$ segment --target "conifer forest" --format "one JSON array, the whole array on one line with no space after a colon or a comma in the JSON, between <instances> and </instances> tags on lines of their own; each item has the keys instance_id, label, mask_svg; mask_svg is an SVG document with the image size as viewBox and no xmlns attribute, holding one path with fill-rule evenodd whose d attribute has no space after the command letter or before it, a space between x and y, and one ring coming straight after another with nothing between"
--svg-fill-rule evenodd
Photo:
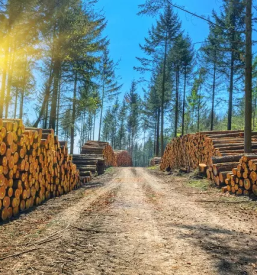
<instances>
[{"instance_id":1,"label":"conifer forest","mask_svg":"<svg viewBox=\"0 0 257 275\"><path fill-rule=\"evenodd\" d=\"M79 148L88 140L100 140L110 142L115 149L128 150L133 157L136 166L147 166L153 156L162 156L166 145L171 138L190 133L202 131L244 129L245 103L245 77L246 51L245 1L237 0L221 0L219 10L213 10L212 14L201 23L209 25L209 34L197 43L193 43L189 33L183 27L181 18L176 13L180 10L167 1L147 1L138 6L138 17L152 16L153 22L140 45L140 54L135 56L134 70L141 73L139 79L131 79L130 88L125 90L119 70L119 60L112 60L109 48L111 42L104 32L108 25L108 21L103 12L95 7L97 1L68 0L56 1L43 1L35 0L13 1L1 1L0 31L1 35L1 85L0 118L20 118L29 126L54 129L56 134L68 141L70 152L73 153L75 147ZM251 128L256 130L256 96L257 59L253 52L252 61L252 97L251 101L252 111ZM255 23L254 13L251 21Z\"/></svg>"},{"instance_id":2,"label":"conifer forest","mask_svg":"<svg viewBox=\"0 0 257 275\"><path fill-rule=\"evenodd\" d=\"M257 274L257 214L257 31L257 0L7 0L0 0L0 274L133 275L198 275L205 274L216 275Z\"/></svg>"}]
</instances>

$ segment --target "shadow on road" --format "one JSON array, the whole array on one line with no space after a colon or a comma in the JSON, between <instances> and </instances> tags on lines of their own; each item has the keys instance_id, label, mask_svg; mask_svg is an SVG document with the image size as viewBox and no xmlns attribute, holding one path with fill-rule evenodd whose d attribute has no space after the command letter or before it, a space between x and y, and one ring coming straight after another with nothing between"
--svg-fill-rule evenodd
<instances>
[{"instance_id":1,"label":"shadow on road","mask_svg":"<svg viewBox=\"0 0 257 275\"><path fill-rule=\"evenodd\" d=\"M246 233L234 231L227 230L222 228L215 228L200 224L194 226L188 225L183 225L171 224L170 226L180 228L180 237L189 241L195 246L200 246L200 248L206 251L206 253L218 260L217 266L216 266L220 274L229 274L233 275L238 274L242 275L251 274L246 271L246 265L248 270L250 264L254 269L256 262L256 258L257 244L255 239L250 236ZM183 233L183 229L191 231Z\"/></svg>"}]
</instances>

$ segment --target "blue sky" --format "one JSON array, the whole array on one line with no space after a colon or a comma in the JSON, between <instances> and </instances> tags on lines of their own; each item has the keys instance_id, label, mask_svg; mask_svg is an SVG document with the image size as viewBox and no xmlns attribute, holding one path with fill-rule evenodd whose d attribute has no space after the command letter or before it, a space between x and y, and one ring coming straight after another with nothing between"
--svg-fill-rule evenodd
<instances>
[{"instance_id":1,"label":"blue sky","mask_svg":"<svg viewBox=\"0 0 257 275\"><path fill-rule=\"evenodd\" d=\"M111 58L115 61L120 60L119 69L117 72L122 78L123 87L122 90L122 94L128 92L132 79L138 80L140 78L140 74L132 69L133 67L139 65L136 60L136 56L141 57L142 53L138 45L144 43L144 37L147 37L149 28L154 24L157 18L154 18L146 16L137 16L138 5L143 3L145 0L99 0L97 7L98 9L103 11L108 21L108 25L105 31L105 35L109 36L110 42L110 50ZM194 43L203 41L208 35L208 23L175 8L174 9L178 14L182 22L182 27L190 36L193 42ZM221 0L178 0L173 2L199 15L210 16L213 9L218 11L221 4ZM198 48L201 44L196 44L195 47Z\"/></svg>"}]
</instances>

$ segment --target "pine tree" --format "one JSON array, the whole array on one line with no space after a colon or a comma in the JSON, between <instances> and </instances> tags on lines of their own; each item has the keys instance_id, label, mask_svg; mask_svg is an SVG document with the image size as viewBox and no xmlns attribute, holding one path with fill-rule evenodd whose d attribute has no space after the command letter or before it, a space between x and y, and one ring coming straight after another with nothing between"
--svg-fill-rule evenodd
<instances>
[{"instance_id":1,"label":"pine tree","mask_svg":"<svg viewBox=\"0 0 257 275\"><path fill-rule=\"evenodd\" d=\"M216 96L216 92L218 76L222 70L220 67L223 66L222 61L224 57L224 52L219 49L219 45L222 40L220 36L219 28L217 28L217 26L210 25L210 32L206 42L201 48L203 61L210 72L212 84L211 85L212 90L211 101L211 106L210 127L211 132L214 128L215 110Z\"/></svg>"},{"instance_id":2,"label":"pine tree","mask_svg":"<svg viewBox=\"0 0 257 275\"><path fill-rule=\"evenodd\" d=\"M220 26L219 29L220 35L222 39L218 45L219 48L227 52L223 60L223 64L229 64L229 68L227 74L229 78L229 91L228 114L228 120L227 129L231 130L232 125L233 107L233 101L234 85L236 80L240 79L243 74L243 64L241 58L241 54L244 50L243 37L245 25L244 24L245 16L244 18L245 6L243 0L223 0L223 4L221 8L221 14L219 15L213 11L213 16L217 25Z\"/></svg>"},{"instance_id":3,"label":"pine tree","mask_svg":"<svg viewBox=\"0 0 257 275\"><path fill-rule=\"evenodd\" d=\"M139 96L136 91L136 82L132 80L130 92L127 94L128 106L128 113L127 124L129 135L129 139L128 137L129 144L128 144L131 155L133 159L134 154L134 150L135 140L139 132L139 125L140 111L140 107L141 101Z\"/></svg>"},{"instance_id":4,"label":"pine tree","mask_svg":"<svg viewBox=\"0 0 257 275\"><path fill-rule=\"evenodd\" d=\"M165 8L164 13L160 15L160 17L156 24L149 32L149 38L145 38L145 46L140 46L144 53L151 57L152 57L152 61L144 58L137 58L141 63L142 67L146 67L155 63L154 61L159 59L162 60L162 73L161 96L161 150L162 156L164 152L164 118L165 96L165 86L167 79L167 71L166 73L167 65L167 56L169 51L173 44L175 39L180 33L181 24L178 18L177 14L174 13L169 4Z\"/></svg>"},{"instance_id":5,"label":"pine tree","mask_svg":"<svg viewBox=\"0 0 257 275\"><path fill-rule=\"evenodd\" d=\"M102 120L103 112L104 108L104 104L106 100L109 100L116 96L119 90L121 89L122 85L119 85L115 74L115 68L116 70L118 64L111 60L109 56L109 52L107 48L106 48L103 53L101 61L99 67L100 74L99 79L100 77L100 84L99 84L101 91L102 89L101 102L100 118L99 125L99 133L98 140L100 141L101 134Z\"/></svg>"}]
</instances>

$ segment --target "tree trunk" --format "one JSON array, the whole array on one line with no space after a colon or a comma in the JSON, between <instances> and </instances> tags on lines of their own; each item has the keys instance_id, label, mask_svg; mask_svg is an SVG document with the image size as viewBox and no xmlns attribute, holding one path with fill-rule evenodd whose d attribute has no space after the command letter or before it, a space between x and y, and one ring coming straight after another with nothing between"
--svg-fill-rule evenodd
<instances>
[{"instance_id":1,"label":"tree trunk","mask_svg":"<svg viewBox=\"0 0 257 275\"><path fill-rule=\"evenodd\" d=\"M174 137L177 137L178 120L179 104L179 68L177 65L176 74L176 91L175 108L175 118L174 125L175 123L174 128Z\"/></svg>"},{"instance_id":2,"label":"tree trunk","mask_svg":"<svg viewBox=\"0 0 257 275\"><path fill-rule=\"evenodd\" d=\"M20 111L19 118L22 119L23 117L23 109L24 101L24 97L26 86L26 79L27 63L27 57L26 57L24 69L23 82L21 93L20 107Z\"/></svg>"},{"instance_id":3,"label":"tree trunk","mask_svg":"<svg viewBox=\"0 0 257 275\"><path fill-rule=\"evenodd\" d=\"M0 99L1 97L0 104L0 118L3 118L3 111L5 96L6 83L7 73L8 56L9 47L8 46L5 50L4 56L5 54L4 61L3 71L2 78L1 94Z\"/></svg>"},{"instance_id":4,"label":"tree trunk","mask_svg":"<svg viewBox=\"0 0 257 275\"><path fill-rule=\"evenodd\" d=\"M156 117L156 121L154 131L154 156L157 156L156 151L156 139L157 125L157 114Z\"/></svg>"},{"instance_id":5,"label":"tree trunk","mask_svg":"<svg viewBox=\"0 0 257 275\"><path fill-rule=\"evenodd\" d=\"M18 89L17 87L15 93L15 97L14 112L14 117L15 119L17 114L17 110L18 96Z\"/></svg>"},{"instance_id":6,"label":"tree trunk","mask_svg":"<svg viewBox=\"0 0 257 275\"><path fill-rule=\"evenodd\" d=\"M60 105L61 89L61 69L60 72L60 78L58 90L57 103L57 122L56 131L56 135L58 135L59 129L59 119Z\"/></svg>"},{"instance_id":7,"label":"tree trunk","mask_svg":"<svg viewBox=\"0 0 257 275\"><path fill-rule=\"evenodd\" d=\"M163 155L164 151L164 103L165 91L166 73L166 69L167 51L167 34L166 32L165 43L164 53L163 70L162 87L161 105L161 156Z\"/></svg>"},{"instance_id":8,"label":"tree trunk","mask_svg":"<svg viewBox=\"0 0 257 275\"><path fill-rule=\"evenodd\" d=\"M252 148L251 143L251 123L252 117L251 119L252 113L252 0L247 0L246 3L246 20L245 18L246 26L246 45L245 66L245 120L244 141L244 149L245 153L250 153Z\"/></svg>"},{"instance_id":9,"label":"tree trunk","mask_svg":"<svg viewBox=\"0 0 257 275\"><path fill-rule=\"evenodd\" d=\"M77 82L77 69L75 72L74 86L73 95L73 100L72 115L71 132L71 141L70 154L73 154L74 149L74 145L75 129L76 112L76 98Z\"/></svg>"},{"instance_id":10,"label":"tree trunk","mask_svg":"<svg viewBox=\"0 0 257 275\"><path fill-rule=\"evenodd\" d=\"M94 120L93 133L93 141L95 138L95 134L96 120L96 111L94 114Z\"/></svg>"},{"instance_id":11,"label":"tree trunk","mask_svg":"<svg viewBox=\"0 0 257 275\"><path fill-rule=\"evenodd\" d=\"M44 124L44 128L47 129L48 121L48 115L49 103L49 99L48 99L45 105L45 115Z\"/></svg>"},{"instance_id":12,"label":"tree trunk","mask_svg":"<svg viewBox=\"0 0 257 275\"><path fill-rule=\"evenodd\" d=\"M228 121L227 130L231 130L232 124L232 118L233 100L233 95L234 77L234 52L233 50L231 51L230 70L230 80L229 93L229 97L228 116ZM231 26L230 28L232 32L231 37L231 49L232 49L236 48L234 47L235 41L235 33L234 29L235 23L235 18L234 11L233 12ZM234 7L232 8L234 9Z\"/></svg>"},{"instance_id":13,"label":"tree trunk","mask_svg":"<svg viewBox=\"0 0 257 275\"><path fill-rule=\"evenodd\" d=\"M9 65L8 72L8 79L7 90L5 106L5 117L8 118L9 105L10 103L11 98L10 96L12 84L13 74L13 69L15 56L15 52L14 51L12 54L12 60ZM15 49L13 50L15 51Z\"/></svg>"},{"instance_id":14,"label":"tree trunk","mask_svg":"<svg viewBox=\"0 0 257 275\"><path fill-rule=\"evenodd\" d=\"M48 82L46 85L45 89L45 93L44 98L39 115L36 121L33 126L34 127L38 127L38 125L43 116L47 109L46 120L46 125L47 125L48 108L50 93L51 93L51 89L53 78L52 67L52 63L50 66L50 73L49 77ZM47 128L46 126L44 127Z\"/></svg>"},{"instance_id":15,"label":"tree trunk","mask_svg":"<svg viewBox=\"0 0 257 275\"><path fill-rule=\"evenodd\" d=\"M159 143L160 129L160 108L158 108L157 113L157 120L156 135L156 156L159 156L160 151L159 149L160 141Z\"/></svg>"},{"instance_id":16,"label":"tree trunk","mask_svg":"<svg viewBox=\"0 0 257 275\"><path fill-rule=\"evenodd\" d=\"M55 132L56 124L56 114L57 104L57 100L59 85L60 73L61 67L61 63L59 59L57 59L54 61L53 70L53 76L54 80L53 87L52 99L51 106L49 124L49 128L52 128Z\"/></svg>"},{"instance_id":17,"label":"tree trunk","mask_svg":"<svg viewBox=\"0 0 257 275\"><path fill-rule=\"evenodd\" d=\"M99 126L99 130L98 141L100 141L101 137L101 133L102 117L103 112L104 98L105 86L103 83L102 91L102 95L101 108L100 117Z\"/></svg>"},{"instance_id":18,"label":"tree trunk","mask_svg":"<svg viewBox=\"0 0 257 275\"><path fill-rule=\"evenodd\" d=\"M185 120L185 107L186 95L186 91L187 75L187 66L185 66L184 80L184 84L183 99L183 103L182 118L182 137L184 134L184 130L185 126L184 128Z\"/></svg>"},{"instance_id":19,"label":"tree trunk","mask_svg":"<svg viewBox=\"0 0 257 275\"><path fill-rule=\"evenodd\" d=\"M211 130L210 128L211 132L214 128L214 112L215 100L215 96L216 80L216 59L215 57L213 72L213 81L212 96L212 101L211 116ZM216 56L216 53L215 54Z\"/></svg>"},{"instance_id":20,"label":"tree trunk","mask_svg":"<svg viewBox=\"0 0 257 275\"><path fill-rule=\"evenodd\" d=\"M254 103L253 118L253 125L252 129L254 132L256 121L256 115L257 101L257 97L255 94Z\"/></svg>"},{"instance_id":21,"label":"tree trunk","mask_svg":"<svg viewBox=\"0 0 257 275\"><path fill-rule=\"evenodd\" d=\"M199 87L198 105L197 116L197 131L200 132L200 114L201 100L201 96L200 91L201 91Z\"/></svg>"}]
</instances>

